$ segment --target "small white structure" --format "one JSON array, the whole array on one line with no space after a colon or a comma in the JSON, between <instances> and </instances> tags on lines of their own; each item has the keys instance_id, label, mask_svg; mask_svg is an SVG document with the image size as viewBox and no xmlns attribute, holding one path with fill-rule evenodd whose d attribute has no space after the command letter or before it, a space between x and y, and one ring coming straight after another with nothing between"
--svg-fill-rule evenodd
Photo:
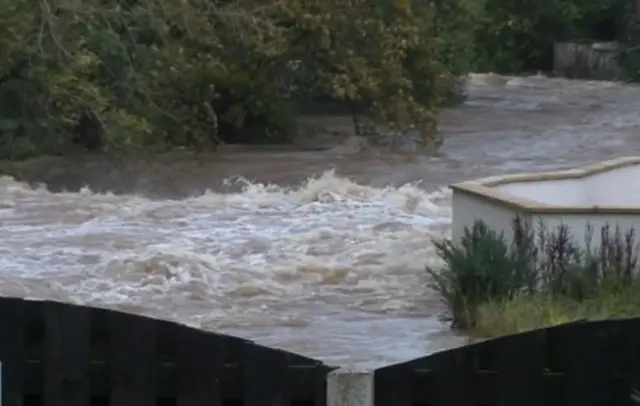
<instances>
[{"instance_id":1,"label":"small white structure","mask_svg":"<svg viewBox=\"0 0 640 406\"><path fill-rule=\"evenodd\" d=\"M622 48L620 44L616 42L607 42L587 40L567 42L559 42L554 44L554 73L566 77L574 77L607 80L612 80L619 79L621 75L621 70L618 61Z\"/></svg>"},{"instance_id":2,"label":"small white structure","mask_svg":"<svg viewBox=\"0 0 640 406\"><path fill-rule=\"evenodd\" d=\"M340 368L330 372L327 376L327 406L374 406L374 375L373 371L365 370L359 370L347 368Z\"/></svg>"},{"instance_id":3,"label":"small white structure","mask_svg":"<svg viewBox=\"0 0 640 406\"><path fill-rule=\"evenodd\" d=\"M552 229L561 224L567 225L577 243L581 243L588 226L594 229L592 244L599 245L599 230L607 224L612 227L619 226L622 232L634 227L640 234L640 157L625 157L576 169L552 172L509 175L492 177L455 184L450 186L453 191L453 212L452 237L454 241L459 240L466 226L471 226L475 220L481 220L496 231L503 231L506 237L512 236L512 222L517 215L535 225L542 221L547 229Z\"/></svg>"}]
</instances>

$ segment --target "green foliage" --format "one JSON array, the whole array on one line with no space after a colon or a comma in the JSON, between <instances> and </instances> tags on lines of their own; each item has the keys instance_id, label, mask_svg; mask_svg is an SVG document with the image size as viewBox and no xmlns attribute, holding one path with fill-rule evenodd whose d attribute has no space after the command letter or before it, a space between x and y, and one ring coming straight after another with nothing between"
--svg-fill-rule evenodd
<instances>
[{"instance_id":1,"label":"green foliage","mask_svg":"<svg viewBox=\"0 0 640 406\"><path fill-rule=\"evenodd\" d=\"M625 50L619 55L618 62L621 68L623 75L624 79L633 82L640 82L640 48L636 45Z\"/></svg>"},{"instance_id":2,"label":"green foliage","mask_svg":"<svg viewBox=\"0 0 640 406\"><path fill-rule=\"evenodd\" d=\"M466 328L475 318L475 311L479 304L487 302L497 298L511 298L520 291L527 279L527 268L519 266L518 256L516 250L510 250L503 234L499 234L495 231L490 229L483 223L478 220L471 229L467 228L458 246L449 240L435 241L434 243L438 256L448 264L444 270L427 269L434 282L432 286L440 295L442 300L449 310L455 327Z\"/></svg>"},{"instance_id":3,"label":"green foliage","mask_svg":"<svg viewBox=\"0 0 640 406\"><path fill-rule=\"evenodd\" d=\"M583 39L602 39L627 41L626 24L622 21L633 13L627 6L630 2L623 0L529 0L515 2L510 0L486 0L483 11L476 20L475 29L477 65L480 71L490 71L498 73L515 73L524 71L547 70L551 68L553 43L560 41Z\"/></svg>"},{"instance_id":4,"label":"green foliage","mask_svg":"<svg viewBox=\"0 0 640 406\"><path fill-rule=\"evenodd\" d=\"M34 2L27 0L0 0L0 156L18 158L36 153L62 153L77 145L90 149L139 148L152 149L183 145L206 147L225 141L277 142L290 136L297 100L308 95L323 96L360 104L373 120L400 130L416 126L427 140L434 135L434 112L452 90L454 75L466 68L456 62L455 39L443 46L436 37L436 11L428 3L405 0L367 2L356 0L287 0L268 4L252 0L124 0L53 0Z\"/></svg>"},{"instance_id":5,"label":"green foliage","mask_svg":"<svg viewBox=\"0 0 640 406\"><path fill-rule=\"evenodd\" d=\"M436 5L437 12L435 23L438 46L439 59L447 68L453 76L458 77L477 70L475 63L476 51L476 33L474 29L484 14L484 0L437 0Z\"/></svg>"},{"instance_id":6,"label":"green foliage","mask_svg":"<svg viewBox=\"0 0 640 406\"><path fill-rule=\"evenodd\" d=\"M260 143L286 142L294 133L293 120L304 100L328 100L370 118L375 129L417 130L426 142L436 140L436 114L441 106L464 98L464 76L471 71L516 72L545 66L553 42L569 38L597 36L603 21L616 20L616 37L627 44L639 43L631 25L629 3L625 0L546 0L541 1L481 0L454 0L429 2L409 0L288 0L266 3L255 0L38 0L0 0L0 157L19 158L41 153L58 154L79 148L103 150L145 148L146 152L176 146L211 148L223 142ZM624 61L637 77L636 58L631 50Z\"/></svg>"},{"instance_id":7,"label":"green foliage","mask_svg":"<svg viewBox=\"0 0 640 406\"><path fill-rule=\"evenodd\" d=\"M566 298L579 302L592 299L601 291L615 291L630 286L638 280L638 258L634 230L624 234L617 228L612 234L608 226L601 228L598 245L595 250L592 245L593 230L589 229L585 236L586 249L576 244L565 224L549 231L541 224L537 230L516 217L513 226L513 235L507 240L504 235L491 230L481 221L475 222L471 228L467 228L458 244L449 240L435 241L436 252L446 265L441 269L427 269L433 281L430 285L438 294L447 308L453 325L460 328L473 328L476 324L480 307L489 303L507 302L524 295L546 295L552 298Z\"/></svg>"},{"instance_id":8,"label":"green foliage","mask_svg":"<svg viewBox=\"0 0 640 406\"><path fill-rule=\"evenodd\" d=\"M473 329L473 334L482 337L493 337L518 333L580 320L597 320L617 318L636 317L640 316L640 281L634 280L629 284L616 287L612 286L604 286L591 296L580 300L565 296L557 296L541 293L518 295L509 300L491 301L479 305L476 312L476 323Z\"/></svg>"}]
</instances>

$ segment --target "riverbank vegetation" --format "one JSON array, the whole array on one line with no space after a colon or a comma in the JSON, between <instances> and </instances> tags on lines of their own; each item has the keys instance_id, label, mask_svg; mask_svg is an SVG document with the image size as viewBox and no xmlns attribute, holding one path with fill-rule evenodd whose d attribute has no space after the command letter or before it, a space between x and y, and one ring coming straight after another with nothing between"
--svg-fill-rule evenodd
<instances>
[{"instance_id":1,"label":"riverbank vegetation","mask_svg":"<svg viewBox=\"0 0 640 406\"><path fill-rule=\"evenodd\" d=\"M552 42L573 37L601 36L630 39L627 20L629 2L621 0L554 0L515 2L508 0L455 0L428 2L377 0L286 0L265 3L252 0L83 0L0 0L0 158L18 159L39 154L60 154L77 150L156 151L179 146L203 150L224 143L285 143L295 134L294 117L322 106L339 104L339 109L361 119L355 120L358 133L381 138L388 131L417 130L425 144L436 140L437 110L462 94L459 78L472 71L514 73L548 68Z\"/></svg>"},{"instance_id":2,"label":"riverbank vegetation","mask_svg":"<svg viewBox=\"0 0 640 406\"><path fill-rule=\"evenodd\" d=\"M290 134L291 119L302 101L334 100L343 104L345 109L366 113L377 123L385 123L399 131L414 127L428 140L436 133L433 109L442 104L455 83L455 75L468 68L447 69L447 60L461 64L456 48L440 41L437 34L452 23L440 24L436 14L427 4L406 2L365 2L349 0L259 2L252 0L163 0L106 1L102 0L60 0L48 1L14 0L0 3L0 150L4 156L20 157L38 152L60 153L75 145L90 149L164 148L177 145L204 148L223 142L280 142Z\"/></svg>"},{"instance_id":3,"label":"riverbank vegetation","mask_svg":"<svg viewBox=\"0 0 640 406\"><path fill-rule=\"evenodd\" d=\"M606 225L599 230L587 229L584 237L581 245L565 224L549 230L540 224L534 227L518 218L513 222L513 233L510 237L490 229L481 220L466 230L459 243L455 244L449 240L435 241L437 252L445 265L440 269L427 269L432 279L431 286L441 298L448 311L447 317L455 328L466 330L477 336L488 337L520 332L576 320L634 316L640 316L640 275L638 267L638 246L634 229L626 231Z\"/></svg>"}]
</instances>

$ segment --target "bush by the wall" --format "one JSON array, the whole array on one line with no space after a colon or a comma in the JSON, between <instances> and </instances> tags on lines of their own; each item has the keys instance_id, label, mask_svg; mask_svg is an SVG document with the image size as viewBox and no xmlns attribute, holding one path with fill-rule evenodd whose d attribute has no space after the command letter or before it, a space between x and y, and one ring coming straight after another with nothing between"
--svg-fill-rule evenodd
<instances>
[{"instance_id":1,"label":"bush by the wall","mask_svg":"<svg viewBox=\"0 0 640 406\"><path fill-rule=\"evenodd\" d=\"M513 221L513 233L509 238L491 229L480 220L466 229L460 243L444 240L434 242L438 256L443 260L444 266L439 269L427 269L432 279L431 286L441 298L446 306L453 325L459 328L474 328L479 320L478 310L488 304L504 304L515 300L525 301L532 297L556 300L568 300L572 303L585 303L598 299L603 292L616 292L635 286L639 279L638 270L638 247L633 229L623 233L619 228L601 227L598 246L592 243L595 229L587 228L584 237L584 247L578 244L566 225L549 230L539 223L535 228L518 217Z\"/></svg>"}]
</instances>

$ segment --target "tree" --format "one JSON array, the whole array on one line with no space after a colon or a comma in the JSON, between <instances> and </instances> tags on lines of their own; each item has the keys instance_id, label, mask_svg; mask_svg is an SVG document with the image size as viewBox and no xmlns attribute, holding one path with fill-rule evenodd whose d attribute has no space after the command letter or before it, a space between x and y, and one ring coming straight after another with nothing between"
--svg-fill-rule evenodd
<instances>
[{"instance_id":1,"label":"tree","mask_svg":"<svg viewBox=\"0 0 640 406\"><path fill-rule=\"evenodd\" d=\"M404 0L283 0L269 3L253 0L0 0L0 149L2 155L15 158L38 153L62 153L78 146L89 149L137 148L154 149L179 145L203 148L241 139L242 129L261 127L250 134L250 141L287 140L298 99L308 96L330 96L361 107L375 123L399 130L417 126L426 141L434 136L435 113L454 85L454 76L465 69L453 39L444 43L436 37L448 31L436 20L437 9L427 2Z\"/></svg>"},{"instance_id":2,"label":"tree","mask_svg":"<svg viewBox=\"0 0 640 406\"><path fill-rule=\"evenodd\" d=\"M611 18L624 19L623 13L629 13L621 5L629 0L524 0L515 2L511 0L485 0L482 13L477 14L475 29L475 41L478 66L480 71L502 73L516 73L524 71L549 70L552 66L552 51L555 42L580 39L595 38L597 27ZM621 27L625 24L613 24Z\"/></svg>"}]
</instances>

